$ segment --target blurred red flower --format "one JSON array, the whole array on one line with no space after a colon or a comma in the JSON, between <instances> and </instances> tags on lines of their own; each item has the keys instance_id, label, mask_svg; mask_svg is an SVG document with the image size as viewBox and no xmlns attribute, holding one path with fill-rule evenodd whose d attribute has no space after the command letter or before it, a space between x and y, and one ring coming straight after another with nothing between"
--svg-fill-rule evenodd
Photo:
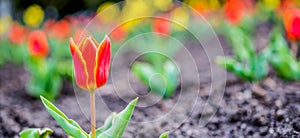
<instances>
[{"instance_id":1,"label":"blurred red flower","mask_svg":"<svg viewBox=\"0 0 300 138\"><path fill-rule=\"evenodd\" d=\"M14 22L11 27L8 33L8 40L13 44L18 45L24 43L28 34L29 30L29 29L23 26L16 22Z\"/></svg>"},{"instance_id":2,"label":"blurred red flower","mask_svg":"<svg viewBox=\"0 0 300 138\"><path fill-rule=\"evenodd\" d=\"M250 0L227 0L224 6L224 11L226 19L232 24L238 24L243 18L246 14L250 13L252 8L253 8L253 2Z\"/></svg>"},{"instance_id":3,"label":"blurred red flower","mask_svg":"<svg viewBox=\"0 0 300 138\"><path fill-rule=\"evenodd\" d=\"M36 31L32 31L29 35L28 40L28 50L30 55L34 57L42 58L47 56L49 52L49 48L47 39L46 35L43 31L37 30Z\"/></svg>"},{"instance_id":4,"label":"blurred red flower","mask_svg":"<svg viewBox=\"0 0 300 138\"><path fill-rule=\"evenodd\" d=\"M288 9L284 11L284 25L287 36L289 40L294 41L300 40L300 9L295 9L296 8L292 9Z\"/></svg>"},{"instance_id":5,"label":"blurred red flower","mask_svg":"<svg viewBox=\"0 0 300 138\"><path fill-rule=\"evenodd\" d=\"M127 35L127 33L125 29L123 28L125 27L119 26L113 30L110 35L112 39L112 40L120 42L121 41L125 39Z\"/></svg>"},{"instance_id":6,"label":"blurred red flower","mask_svg":"<svg viewBox=\"0 0 300 138\"><path fill-rule=\"evenodd\" d=\"M165 35L170 34L171 24L169 20L168 22L168 20L163 17L165 16L160 16L155 18L154 17L152 27L153 31L158 33L165 34Z\"/></svg>"},{"instance_id":7,"label":"blurred red flower","mask_svg":"<svg viewBox=\"0 0 300 138\"><path fill-rule=\"evenodd\" d=\"M93 37L89 36L86 36L82 39L81 39L79 43L75 43L73 39L71 37L70 42L70 50L72 55L74 67L75 77L77 85L81 88L89 90L94 90L104 85L107 81L110 67L110 59L111 55L110 48L110 41L108 37L106 36L103 41L99 44L97 42Z\"/></svg>"},{"instance_id":8,"label":"blurred red flower","mask_svg":"<svg viewBox=\"0 0 300 138\"><path fill-rule=\"evenodd\" d=\"M64 40L69 37L71 30L70 23L65 19L59 20L61 21L55 21L54 19L51 19L47 20L44 24L43 28L51 37L55 37L59 39L60 40Z\"/></svg>"}]
</instances>

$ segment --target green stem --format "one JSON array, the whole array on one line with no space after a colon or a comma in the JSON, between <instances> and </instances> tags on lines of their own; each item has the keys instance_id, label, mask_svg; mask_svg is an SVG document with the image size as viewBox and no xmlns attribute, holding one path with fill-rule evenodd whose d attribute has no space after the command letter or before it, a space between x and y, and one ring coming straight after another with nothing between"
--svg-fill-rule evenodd
<instances>
[{"instance_id":1,"label":"green stem","mask_svg":"<svg viewBox=\"0 0 300 138\"><path fill-rule=\"evenodd\" d=\"M96 127L95 112L95 93L93 89L91 92L90 90L90 101L91 115L91 126L92 138L96 138Z\"/></svg>"}]
</instances>

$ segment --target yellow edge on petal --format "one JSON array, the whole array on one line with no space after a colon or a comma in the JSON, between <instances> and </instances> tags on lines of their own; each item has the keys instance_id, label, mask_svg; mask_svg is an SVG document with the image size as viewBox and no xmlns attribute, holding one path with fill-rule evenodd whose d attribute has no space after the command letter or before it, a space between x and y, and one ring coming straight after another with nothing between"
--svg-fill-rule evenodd
<instances>
[{"instance_id":1,"label":"yellow edge on petal","mask_svg":"<svg viewBox=\"0 0 300 138\"><path fill-rule=\"evenodd\" d=\"M94 42L91 36L87 36L84 40L83 44L81 45L84 45L80 47L80 48L84 46L86 46L84 48L88 45L86 44L88 39L90 40L88 41ZM91 43L96 50L97 50L97 46L93 43ZM81 43L80 42L80 44L81 44ZM97 43L96 42L96 44L97 44Z\"/></svg>"},{"instance_id":2,"label":"yellow edge on petal","mask_svg":"<svg viewBox=\"0 0 300 138\"><path fill-rule=\"evenodd\" d=\"M110 43L110 40L106 34L105 36L101 43L98 44L98 48L96 53L96 58L95 62L97 63L95 63L94 74L95 85L97 88L97 78L96 77L98 76L96 76L98 69L99 64L98 66L99 61L98 63L99 58L97 57L101 56L97 54L100 53L98 51L102 49L101 48L102 44L106 41L109 41L106 43Z\"/></svg>"},{"instance_id":3,"label":"yellow edge on petal","mask_svg":"<svg viewBox=\"0 0 300 138\"><path fill-rule=\"evenodd\" d=\"M86 67L86 63L83 57L81 52L78 48L78 47L75 46L74 49L75 54L77 51L78 57L79 55L80 60L83 64L84 66L84 70L87 78L86 79L86 84L88 89L90 89L88 83L88 79L89 77L88 72ZM76 72L76 67L75 70Z\"/></svg>"},{"instance_id":4,"label":"yellow edge on petal","mask_svg":"<svg viewBox=\"0 0 300 138\"><path fill-rule=\"evenodd\" d=\"M78 45L77 44L78 49L81 49L84 44L86 40L86 39L90 37L91 36L87 35L83 37L80 41Z\"/></svg>"},{"instance_id":5,"label":"yellow edge on petal","mask_svg":"<svg viewBox=\"0 0 300 138\"><path fill-rule=\"evenodd\" d=\"M92 36L91 39L94 43L96 46L97 49L99 46L99 44Z\"/></svg>"}]
</instances>

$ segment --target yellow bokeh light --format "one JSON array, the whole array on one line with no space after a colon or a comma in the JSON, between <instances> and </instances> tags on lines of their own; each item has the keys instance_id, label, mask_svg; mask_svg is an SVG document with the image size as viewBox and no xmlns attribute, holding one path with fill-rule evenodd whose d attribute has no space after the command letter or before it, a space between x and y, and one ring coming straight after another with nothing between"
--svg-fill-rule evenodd
<instances>
[{"instance_id":1,"label":"yellow bokeh light","mask_svg":"<svg viewBox=\"0 0 300 138\"><path fill-rule=\"evenodd\" d=\"M42 22L44 18L44 13L42 7L41 7L38 5L34 4L34 5L29 6L25 11L23 15L23 19L26 25L30 26L31 27L38 27Z\"/></svg>"},{"instance_id":2,"label":"yellow bokeh light","mask_svg":"<svg viewBox=\"0 0 300 138\"><path fill-rule=\"evenodd\" d=\"M7 15L5 15L1 17L0 20L0 35L1 35L7 32L9 28L12 21L12 20L11 16Z\"/></svg>"},{"instance_id":3,"label":"yellow bokeh light","mask_svg":"<svg viewBox=\"0 0 300 138\"><path fill-rule=\"evenodd\" d=\"M134 26L139 23L140 20L138 20L139 18L151 16L154 11L152 6L151 8L151 3L148 2L150 1L140 0L126 0L125 5L122 12L122 22L126 22L125 26L124 24L124 29L126 29L128 31L132 29L133 29Z\"/></svg>"},{"instance_id":4,"label":"yellow bokeh light","mask_svg":"<svg viewBox=\"0 0 300 138\"><path fill-rule=\"evenodd\" d=\"M162 11L164 11L169 10L173 3L173 1L171 0L154 0L153 3L156 8Z\"/></svg>"},{"instance_id":5,"label":"yellow bokeh light","mask_svg":"<svg viewBox=\"0 0 300 138\"><path fill-rule=\"evenodd\" d=\"M186 27L188 25L189 21L189 11L184 7L179 7L175 9L171 14L171 20L175 22L175 23L172 24L174 28L174 29L179 30L183 30L185 26Z\"/></svg>"},{"instance_id":6,"label":"yellow bokeh light","mask_svg":"<svg viewBox=\"0 0 300 138\"><path fill-rule=\"evenodd\" d=\"M104 3L98 7L97 12L99 14L98 16L102 22L106 23L111 22L117 18L118 16L119 18L120 10L120 9L118 5L112 2L108 2Z\"/></svg>"},{"instance_id":7,"label":"yellow bokeh light","mask_svg":"<svg viewBox=\"0 0 300 138\"><path fill-rule=\"evenodd\" d=\"M273 10L279 7L280 5L280 0L263 0L263 7L264 7L269 10Z\"/></svg>"}]
</instances>

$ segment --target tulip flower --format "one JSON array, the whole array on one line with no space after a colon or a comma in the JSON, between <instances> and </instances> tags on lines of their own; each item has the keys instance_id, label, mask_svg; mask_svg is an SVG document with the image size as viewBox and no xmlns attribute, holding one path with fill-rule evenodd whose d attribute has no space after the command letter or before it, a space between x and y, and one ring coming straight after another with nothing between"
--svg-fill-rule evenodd
<instances>
[{"instance_id":1,"label":"tulip flower","mask_svg":"<svg viewBox=\"0 0 300 138\"><path fill-rule=\"evenodd\" d=\"M71 31L70 23L65 19L58 21L52 20L54 19L51 19L47 20L44 24L43 29L52 37L58 38L60 40L65 40L69 35Z\"/></svg>"},{"instance_id":2,"label":"tulip flower","mask_svg":"<svg viewBox=\"0 0 300 138\"><path fill-rule=\"evenodd\" d=\"M127 32L124 28L123 26L119 26L115 28L110 34L111 37L113 41L121 42L122 41L126 38L127 34Z\"/></svg>"},{"instance_id":3,"label":"tulip flower","mask_svg":"<svg viewBox=\"0 0 300 138\"><path fill-rule=\"evenodd\" d=\"M42 31L37 30L30 33L28 39L28 50L30 55L34 57L46 57L48 55L49 49L48 43L46 35L43 31Z\"/></svg>"},{"instance_id":4,"label":"tulip flower","mask_svg":"<svg viewBox=\"0 0 300 138\"><path fill-rule=\"evenodd\" d=\"M252 3L250 1L236 0L227 0L227 1L224 6L224 12L227 20L232 24L237 24L242 20L245 15L250 13L252 7Z\"/></svg>"},{"instance_id":5,"label":"tulip flower","mask_svg":"<svg viewBox=\"0 0 300 138\"><path fill-rule=\"evenodd\" d=\"M94 90L102 86L106 83L108 77L110 65L110 58L111 54L110 49L110 41L108 37L106 36L103 41L99 44L94 38L90 36L85 36L77 45L71 37L70 42L70 48L72 55L74 66L76 81L77 85L81 88L89 90Z\"/></svg>"},{"instance_id":6,"label":"tulip flower","mask_svg":"<svg viewBox=\"0 0 300 138\"><path fill-rule=\"evenodd\" d=\"M154 18L152 27L154 32L160 33L163 34L169 34L170 32L171 25L170 21L167 20L162 18L163 17L156 17L158 18Z\"/></svg>"},{"instance_id":7,"label":"tulip flower","mask_svg":"<svg viewBox=\"0 0 300 138\"><path fill-rule=\"evenodd\" d=\"M295 9L295 8L293 9L289 9L285 10L284 15L284 25L287 37L291 43L291 49L293 56L299 58L300 54L300 50L297 44L299 43L300 37L300 9Z\"/></svg>"},{"instance_id":8,"label":"tulip flower","mask_svg":"<svg viewBox=\"0 0 300 138\"><path fill-rule=\"evenodd\" d=\"M29 30L25 27L17 23L13 23L8 33L8 39L11 43L16 45L21 44L25 41L26 38L26 34L27 36Z\"/></svg>"},{"instance_id":9,"label":"tulip flower","mask_svg":"<svg viewBox=\"0 0 300 138\"><path fill-rule=\"evenodd\" d=\"M95 127L96 129L95 112L95 97L94 90L102 86L106 83L108 77L110 65L110 58L111 54L110 47L110 39L106 36L103 41L99 44L92 36L87 36L82 39L76 44L72 38L70 40L70 48L73 60L74 66L75 77L77 85L82 88L90 91L91 113L91 122L92 134L92 138L95 138L96 132Z\"/></svg>"},{"instance_id":10,"label":"tulip flower","mask_svg":"<svg viewBox=\"0 0 300 138\"><path fill-rule=\"evenodd\" d=\"M284 25L288 38L292 41L299 40L300 38L300 9L294 9L292 10L286 10L284 13Z\"/></svg>"}]
</instances>

